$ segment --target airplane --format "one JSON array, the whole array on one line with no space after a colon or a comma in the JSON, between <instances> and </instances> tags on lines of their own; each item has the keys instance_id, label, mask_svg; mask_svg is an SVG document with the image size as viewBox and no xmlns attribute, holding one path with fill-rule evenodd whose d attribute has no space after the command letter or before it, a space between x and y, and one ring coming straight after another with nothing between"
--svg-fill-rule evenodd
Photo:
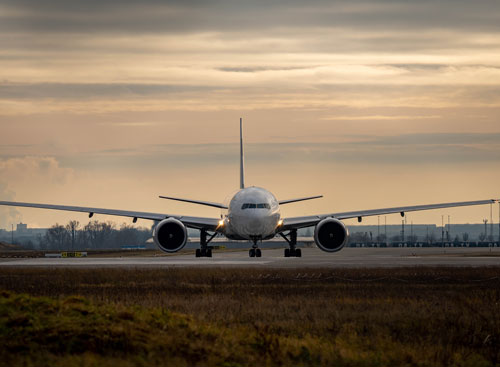
<instances>
[{"instance_id":1,"label":"airplane","mask_svg":"<svg viewBox=\"0 0 500 367\"><path fill-rule=\"evenodd\" d=\"M280 205L321 198L320 195L284 200L279 200L269 191L260 187L245 187L243 136L242 118L240 119L240 188L227 203L221 203L164 196L158 196L163 199L173 200L223 209L222 218L212 218L121 210L61 205L0 201L0 205L8 206L38 208L89 213L89 219L95 214L112 215L133 218L133 223L137 222L138 218L155 221L153 232L153 239L158 248L167 253L173 253L182 249L188 241L187 227L200 230L200 248L196 250L195 257L212 257L212 247L208 245L219 233L229 239L250 241L254 244L249 250L249 257L261 257L262 253L258 243L280 235L289 245L284 251L284 257L302 257L301 249L297 247L297 229L314 226L314 240L317 247L326 252L332 253L341 250L348 241L349 235L348 230L343 221L352 218L357 218L360 223L363 217L397 213L404 217L406 212L497 203L498 199L397 207L332 213L296 217L282 218L280 214Z\"/></svg>"}]
</instances>

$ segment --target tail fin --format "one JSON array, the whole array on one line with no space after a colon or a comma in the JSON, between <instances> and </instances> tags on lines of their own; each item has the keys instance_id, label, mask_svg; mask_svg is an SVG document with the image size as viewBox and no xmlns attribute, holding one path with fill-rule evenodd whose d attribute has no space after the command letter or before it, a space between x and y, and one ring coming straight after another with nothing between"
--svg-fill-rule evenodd
<instances>
[{"instance_id":1,"label":"tail fin","mask_svg":"<svg viewBox=\"0 0 500 367\"><path fill-rule=\"evenodd\" d=\"M240 118L240 189L244 189L245 188L244 181L244 158L243 143L242 124L242 118Z\"/></svg>"}]
</instances>

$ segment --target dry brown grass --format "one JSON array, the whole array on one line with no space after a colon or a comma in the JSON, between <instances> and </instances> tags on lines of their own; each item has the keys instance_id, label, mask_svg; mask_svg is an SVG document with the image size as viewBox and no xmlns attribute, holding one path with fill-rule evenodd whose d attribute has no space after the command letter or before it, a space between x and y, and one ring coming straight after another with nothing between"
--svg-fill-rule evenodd
<instances>
[{"instance_id":1,"label":"dry brown grass","mask_svg":"<svg viewBox=\"0 0 500 367\"><path fill-rule=\"evenodd\" d=\"M300 269L293 270L208 269L0 269L0 289L57 299L61 302L68 296L84 297L94 304L131 313L167 310L186 315L195 323L218 331L225 343L236 343L243 353L260 351L262 358L239 358L236 365L250 365L260 363L281 365L286 364L393 365L463 366L496 365L500 364L500 268L427 268L320 270ZM222 364L226 357L216 360L196 360L196 364ZM198 348L187 341L185 348ZM243 347L247 338L249 346Z\"/></svg>"}]
</instances>

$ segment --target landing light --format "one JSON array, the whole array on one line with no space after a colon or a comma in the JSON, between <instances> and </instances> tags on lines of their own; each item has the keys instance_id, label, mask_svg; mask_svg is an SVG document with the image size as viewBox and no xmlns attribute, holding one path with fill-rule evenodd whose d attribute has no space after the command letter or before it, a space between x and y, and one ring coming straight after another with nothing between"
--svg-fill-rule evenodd
<instances>
[{"instance_id":1,"label":"landing light","mask_svg":"<svg viewBox=\"0 0 500 367\"><path fill-rule=\"evenodd\" d=\"M278 222L278 226L281 226L283 224L283 220L281 218Z\"/></svg>"},{"instance_id":2,"label":"landing light","mask_svg":"<svg viewBox=\"0 0 500 367\"><path fill-rule=\"evenodd\" d=\"M218 225L219 227L224 225L224 220L220 219L222 220L219 220Z\"/></svg>"}]
</instances>

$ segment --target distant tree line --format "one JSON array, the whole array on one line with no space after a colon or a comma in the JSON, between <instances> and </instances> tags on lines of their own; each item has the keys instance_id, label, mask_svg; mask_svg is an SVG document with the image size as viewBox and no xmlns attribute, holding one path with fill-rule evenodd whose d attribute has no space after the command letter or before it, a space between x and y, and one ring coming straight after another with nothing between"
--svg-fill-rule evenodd
<instances>
[{"instance_id":1,"label":"distant tree line","mask_svg":"<svg viewBox=\"0 0 500 367\"><path fill-rule=\"evenodd\" d=\"M104 249L114 249L132 245L144 245L152 234L151 229L143 228L137 228L124 223L118 228L113 222L107 222L91 221L82 227L78 221L71 221L65 225L56 224L49 228L44 236L40 236L39 241L39 246L41 250L67 250Z\"/></svg>"}]
</instances>

